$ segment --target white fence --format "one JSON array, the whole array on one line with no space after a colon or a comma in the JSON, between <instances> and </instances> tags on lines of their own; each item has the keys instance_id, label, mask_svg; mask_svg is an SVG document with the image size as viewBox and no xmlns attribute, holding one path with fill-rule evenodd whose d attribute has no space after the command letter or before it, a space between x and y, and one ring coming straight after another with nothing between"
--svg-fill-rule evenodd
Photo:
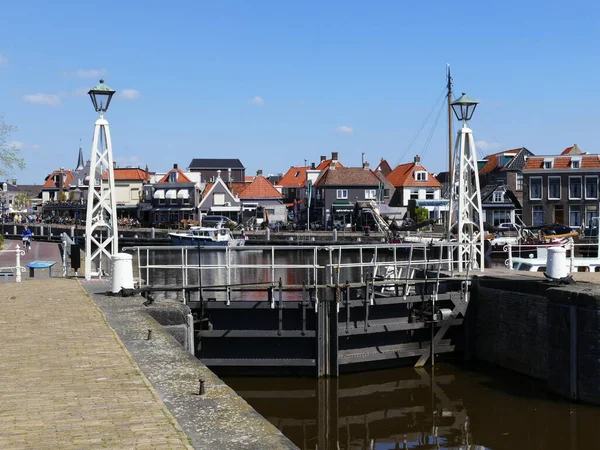
<instances>
[{"instance_id":1,"label":"white fence","mask_svg":"<svg viewBox=\"0 0 600 450\"><path fill-rule=\"evenodd\" d=\"M22 282L21 274L26 271L26 267L21 265L21 256L25 256L25 251L18 246L17 244L15 249L4 250L0 250L0 254L15 254L15 266L0 266L0 276L4 276L6 281L7 275L14 275L16 282Z\"/></svg>"}]
</instances>

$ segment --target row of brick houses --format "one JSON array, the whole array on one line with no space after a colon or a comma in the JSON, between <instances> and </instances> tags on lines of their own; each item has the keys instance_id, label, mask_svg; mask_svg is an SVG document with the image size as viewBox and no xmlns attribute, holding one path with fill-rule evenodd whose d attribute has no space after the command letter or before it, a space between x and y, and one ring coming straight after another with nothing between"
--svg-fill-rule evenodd
<instances>
[{"instance_id":1,"label":"row of brick houses","mask_svg":"<svg viewBox=\"0 0 600 450\"><path fill-rule=\"evenodd\" d=\"M248 224L252 218L277 222L293 221L304 225L309 221L323 227L340 226L356 226L358 209L375 206L392 220L412 216L415 207L427 208L430 218L443 219L448 213L447 174L434 175L422 165L417 155L411 163L401 164L392 169L383 158L374 170L365 162L362 167L347 167L340 161L338 152L332 152L331 157L321 156L320 161L306 166L292 166L280 177L265 177L260 170L256 175L247 176L245 167L239 159L193 159L184 171L175 164L166 172L152 172L147 168L114 168L118 217L135 218L148 225L171 226L186 221L197 221L204 214L224 215ZM537 156L524 147L493 153L479 161L479 172L485 221L497 225L506 222L522 222L528 226L557 222L577 228L590 223L598 216L598 177L600 170L600 156L584 153L575 144L558 155ZM76 170L60 169L47 176L42 187L43 214L84 219L87 190L91 183L98 187L101 181L90 176L89 163L83 164L81 149Z\"/></svg>"}]
</instances>

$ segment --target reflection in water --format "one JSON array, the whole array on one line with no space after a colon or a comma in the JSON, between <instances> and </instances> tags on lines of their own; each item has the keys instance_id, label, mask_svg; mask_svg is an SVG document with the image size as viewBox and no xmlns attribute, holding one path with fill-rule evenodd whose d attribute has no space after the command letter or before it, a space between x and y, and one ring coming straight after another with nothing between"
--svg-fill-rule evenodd
<instances>
[{"instance_id":1,"label":"reflection in water","mask_svg":"<svg viewBox=\"0 0 600 450\"><path fill-rule=\"evenodd\" d=\"M407 368L348 375L335 379L261 378L225 378L226 382L303 450L369 450L458 448L463 449L560 449L597 448L597 440L592 433L600 424L600 408L584 405L570 404L548 394L542 382L494 368L482 367L475 371L441 363L434 370Z\"/></svg>"}]
</instances>

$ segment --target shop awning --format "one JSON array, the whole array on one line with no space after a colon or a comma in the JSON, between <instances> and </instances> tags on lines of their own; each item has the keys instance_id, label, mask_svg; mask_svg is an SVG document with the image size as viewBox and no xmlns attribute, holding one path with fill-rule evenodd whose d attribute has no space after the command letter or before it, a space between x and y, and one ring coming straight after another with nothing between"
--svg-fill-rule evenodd
<instances>
[{"instance_id":1,"label":"shop awning","mask_svg":"<svg viewBox=\"0 0 600 450\"><path fill-rule=\"evenodd\" d=\"M177 198L180 199L189 199L189 191L186 189L180 189L177 193Z\"/></svg>"},{"instance_id":2,"label":"shop awning","mask_svg":"<svg viewBox=\"0 0 600 450\"><path fill-rule=\"evenodd\" d=\"M165 197L165 191L163 190L158 190L154 192L153 197L155 199L164 199Z\"/></svg>"},{"instance_id":3,"label":"shop awning","mask_svg":"<svg viewBox=\"0 0 600 450\"><path fill-rule=\"evenodd\" d=\"M176 199L177 197L177 191L174 189L170 189L166 191L165 198L168 199Z\"/></svg>"}]
</instances>

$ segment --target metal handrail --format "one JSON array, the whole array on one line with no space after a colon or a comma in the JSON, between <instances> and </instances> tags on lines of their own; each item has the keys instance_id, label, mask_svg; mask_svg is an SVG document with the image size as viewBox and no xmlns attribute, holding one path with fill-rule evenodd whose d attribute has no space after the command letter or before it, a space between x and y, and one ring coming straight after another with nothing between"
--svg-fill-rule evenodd
<instances>
[{"instance_id":1,"label":"metal handrail","mask_svg":"<svg viewBox=\"0 0 600 450\"><path fill-rule=\"evenodd\" d=\"M15 273L15 282L19 283L22 281L21 274L25 272L26 270L25 266L21 266L21 256L25 256L25 250L21 249L17 243L15 249L5 250L0 250L0 253L15 253L15 266L4 266L0 267L0 271L5 271L9 270Z\"/></svg>"}]
</instances>

